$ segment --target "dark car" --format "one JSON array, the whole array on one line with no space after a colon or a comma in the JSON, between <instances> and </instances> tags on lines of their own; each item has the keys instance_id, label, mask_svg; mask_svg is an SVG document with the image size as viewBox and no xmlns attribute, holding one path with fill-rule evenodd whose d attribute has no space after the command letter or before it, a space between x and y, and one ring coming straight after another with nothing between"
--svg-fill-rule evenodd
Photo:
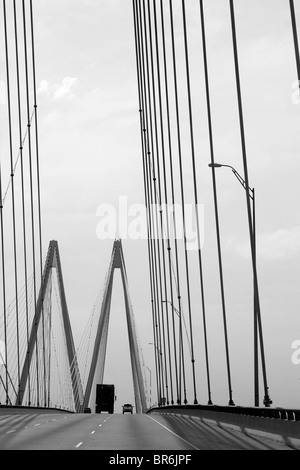
<instances>
[{"instance_id":1,"label":"dark car","mask_svg":"<svg viewBox=\"0 0 300 470\"><path fill-rule=\"evenodd\" d=\"M124 404L122 408L123 408L123 414L127 412L131 413L132 415L133 411L133 405L131 404Z\"/></svg>"},{"instance_id":2,"label":"dark car","mask_svg":"<svg viewBox=\"0 0 300 470\"><path fill-rule=\"evenodd\" d=\"M91 413L91 408L87 407L84 409L84 413Z\"/></svg>"}]
</instances>

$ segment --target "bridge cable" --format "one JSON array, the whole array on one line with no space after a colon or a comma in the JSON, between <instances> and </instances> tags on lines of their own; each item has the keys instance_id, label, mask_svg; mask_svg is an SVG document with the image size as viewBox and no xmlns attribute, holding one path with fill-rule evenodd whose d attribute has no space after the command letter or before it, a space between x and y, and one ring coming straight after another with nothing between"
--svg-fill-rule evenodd
<instances>
[{"instance_id":1,"label":"bridge cable","mask_svg":"<svg viewBox=\"0 0 300 470\"><path fill-rule=\"evenodd\" d=\"M157 179L154 183L154 189L156 197L155 202L155 206L157 211L159 210L160 225L161 231L161 247L163 267L164 287L165 292L164 297L167 298L166 268L165 253L164 249L163 224L162 196L161 181L160 156L158 141L159 137L158 132L158 127L156 115L157 103L155 91L155 83L153 53L153 47L151 21L150 3L148 0L148 15L149 29L150 47L151 69L153 96L153 104L155 120L156 152ZM158 88L158 101L161 137L161 148L163 157L164 159L164 142L163 131L161 94L160 77L160 67L158 47L157 22L157 17L156 13L155 0L153 3L154 28L155 34L154 39L156 51L156 68L158 79L157 78ZM163 295L161 290L162 323L165 364L166 376L167 404L169 404L168 394L167 367L167 360L165 340L165 331L163 313L164 309L163 302ZM170 360L170 340L168 318L168 304L165 303L167 327L168 350L169 362ZM173 396L172 369L170 366L171 400L174 403ZM156 188L156 181L158 181L158 194Z\"/></svg>"},{"instance_id":2,"label":"bridge cable","mask_svg":"<svg viewBox=\"0 0 300 470\"><path fill-rule=\"evenodd\" d=\"M290 5L291 17L293 34L295 53L296 63L298 78L298 85L300 89L300 62L299 45L298 40L297 27L295 15L294 1L290 0Z\"/></svg>"},{"instance_id":3,"label":"bridge cable","mask_svg":"<svg viewBox=\"0 0 300 470\"><path fill-rule=\"evenodd\" d=\"M27 267L26 228L25 205L24 173L23 148L25 137L23 141L22 125L21 106L20 77L19 54L18 32L17 21L17 17L16 0L14 0L14 21L15 43L16 69L17 92L18 110L18 117L19 139L19 153L21 165L21 187L22 209L23 240L24 264L25 289L26 301L27 334L27 345L29 341L28 309L28 282ZM29 391L29 398L30 396L30 378L28 383ZM14 165L14 172L16 168L16 164ZM28 377L30 374L30 370L28 370ZM20 385L20 378L17 383Z\"/></svg>"},{"instance_id":4,"label":"bridge cable","mask_svg":"<svg viewBox=\"0 0 300 470\"><path fill-rule=\"evenodd\" d=\"M214 144L213 139L212 118L211 114L210 93L207 56L206 41L205 20L204 13L203 0L199 0L200 10L201 27L202 37L203 57L204 65L205 85L206 91L207 113L208 119L209 139L210 143L211 163L214 164ZM225 302L222 269L221 251L220 244L219 228L218 217L218 207L216 187L216 179L213 171L213 179L214 197L215 211L217 227L217 232L218 248L220 268L220 275L222 294L223 305L223 309L225 309ZM209 363L207 341L207 337L205 332L205 340L206 362L207 373L208 395L209 399L207 404L212 404L210 384ZM204 318L204 331L206 331L206 323Z\"/></svg>"},{"instance_id":5,"label":"bridge cable","mask_svg":"<svg viewBox=\"0 0 300 470\"><path fill-rule=\"evenodd\" d=\"M6 58L6 69L7 91L8 117L9 144L10 164L11 189L12 203L12 223L13 245L14 273L14 280L16 303L16 336L17 370L18 384L20 381L20 360L19 317L18 292L18 279L17 256L16 226L16 213L15 196L14 173L13 151L12 120L11 98L10 75L9 58L8 45L7 22L6 5L4 1L3 7L4 19L5 54Z\"/></svg>"},{"instance_id":6,"label":"bridge cable","mask_svg":"<svg viewBox=\"0 0 300 470\"><path fill-rule=\"evenodd\" d=\"M6 283L5 260L5 253L4 230L4 220L3 211L2 188L2 181L1 160L0 163L0 219L1 241L1 245L2 267L2 283L3 305L4 327L5 359L5 380L6 400L6 406L9 402L8 387L8 361L7 338L7 329L6 306Z\"/></svg>"},{"instance_id":7,"label":"bridge cable","mask_svg":"<svg viewBox=\"0 0 300 470\"><path fill-rule=\"evenodd\" d=\"M180 185L181 191L182 213L183 218L184 240L185 248L186 248L185 217L185 213L184 204L185 204L183 187L182 155L182 149L181 136L180 123L179 100L178 86L177 73L177 62L176 58L175 37L174 16L173 11L172 0L169 0L170 25L171 29L172 57L173 75L174 93L176 113L177 146L178 153L178 157L180 172ZM184 357L182 327L182 311L181 296L178 290L179 310L180 329L179 338L179 351L181 359L183 371L184 391L185 389L185 376ZM185 250L186 258L185 257L186 265L186 272L188 272L187 265L188 263L186 249ZM187 283L188 300L189 298L189 284ZM188 402L187 401L186 396L186 391L184 398L184 403ZM173 164L171 163L171 169ZM174 194L173 196L173 202L174 200ZM179 283L179 276L178 281ZM181 398L180 401L181 404Z\"/></svg>"},{"instance_id":8,"label":"bridge cable","mask_svg":"<svg viewBox=\"0 0 300 470\"><path fill-rule=\"evenodd\" d=\"M143 55L144 59L144 71L144 76L146 113L147 119L146 118L145 135L150 132L150 139L147 139L147 164L149 183L149 199L152 217L153 230L152 235L153 239L154 257L154 269L156 281L155 288L156 286L157 312L158 312L157 321L158 332L154 346L157 352L161 378L161 387L160 404L161 398L165 396L165 369L163 363L162 343L164 343L163 327L162 296L162 273L159 236L159 226L157 210L157 192L156 185L157 177L154 156L154 146L153 115L151 101L151 93L149 65L149 54L147 45L148 43L145 1L143 0L143 6L142 25L144 32L144 48L145 54ZM157 126L156 115L154 112L155 135L157 152ZM153 94L153 106L155 110L155 97ZM149 29L150 44L151 46L151 38ZM148 114L146 109L149 109Z\"/></svg>"},{"instance_id":9,"label":"bridge cable","mask_svg":"<svg viewBox=\"0 0 300 470\"><path fill-rule=\"evenodd\" d=\"M263 338L260 304L258 284L255 254L255 249L253 233L253 224L251 211L249 190L246 190L246 198L251 249L251 253L255 290L255 305L257 313L257 318L259 330L260 343L264 389L265 394L264 403L267 408L272 403L269 396L266 369ZM239 117L241 141L243 162L246 188L249 188L248 170L245 134L243 112L239 66L237 42L235 20L234 4L233 0L230 0L230 11L232 31L233 48L235 69Z\"/></svg>"},{"instance_id":10,"label":"bridge cable","mask_svg":"<svg viewBox=\"0 0 300 470\"><path fill-rule=\"evenodd\" d=\"M145 155L143 133L143 116L141 83L140 70L140 60L139 37L135 0L133 0L133 12L134 26L135 44L136 62L137 74L138 92L139 106L139 110L141 133L142 154L142 158L144 181L144 193L145 203L147 222L147 235L148 257L149 270L150 292L151 307L152 315L153 335L155 335L155 321L156 315L155 310L154 291L154 285L152 267L151 259L152 257L150 242L150 234L149 219L148 204L146 176L145 159Z\"/></svg>"},{"instance_id":11,"label":"bridge cable","mask_svg":"<svg viewBox=\"0 0 300 470\"><path fill-rule=\"evenodd\" d=\"M165 88L166 94L165 98L166 102L167 110L168 138L168 142L171 143L170 132L170 125L169 106L168 85L166 65L165 35L164 24L164 14L162 4L161 5L161 32L163 47L163 58L165 78ZM168 207L167 187L166 176L166 163L164 147L163 119L162 114L162 105L160 80L160 70L159 61L157 61L158 79L158 87L160 94L160 112L162 143L162 149L164 176L165 200L165 206ZM167 303L171 303L173 320L173 336L175 337L175 327L174 320L175 310L173 302L172 270L173 269L171 255L171 247L169 241L170 238L169 233L169 227L168 210L166 213L166 221L167 229L165 235L168 242L167 247L169 254L169 266L170 282L171 302L165 302ZM178 298L180 305L179 307L181 311L181 303L180 286L176 279L176 275L174 272L175 281L178 287ZM182 330L181 328L180 334L181 336L179 342L180 355L183 351ZM177 358L175 355L176 379L178 383L178 376L176 364L177 364ZM170 160L171 174L173 178L172 159L170 153ZM157 32L156 31L157 57L159 57L157 36ZM177 312L177 313L182 320L182 312ZM175 237L176 249L177 247L177 234ZM173 212L173 223L175 219L175 212ZM161 211L164 205L161 202ZM175 338L174 340L174 348L176 352L175 344ZM185 382L185 370L184 372L184 384ZM184 358L182 354L183 365L184 363ZM176 402L181 402L178 398ZM176 255L178 255L178 251L176 251ZM175 228L175 235L176 233L176 226ZM173 181L172 184L174 189ZM178 263L178 256L177 261Z\"/></svg>"},{"instance_id":12,"label":"bridge cable","mask_svg":"<svg viewBox=\"0 0 300 470\"><path fill-rule=\"evenodd\" d=\"M166 51L166 41L164 13L163 1L161 0L160 4L161 18L162 45L163 55L164 78L166 102L167 125L168 135L168 141L171 182L172 194L173 210L173 218L175 237L176 269L178 282L177 286L178 292L178 299L180 302L180 285L179 280L178 257L177 237L176 232L175 214L174 209L175 205L174 186L172 160L172 146L170 124L169 85L168 84ZM165 154L163 162L164 164L164 182L165 194L166 214L167 236L168 264L169 262L169 275L170 295L172 311L173 337L175 374L177 391L177 404L179 398L177 361L176 338L174 303L174 299L172 275L172 261L170 237L169 210L168 212L168 197L167 186L166 169ZM179 301L180 310L181 309L181 305ZM181 315L180 311L178 315Z\"/></svg>"},{"instance_id":13,"label":"bridge cable","mask_svg":"<svg viewBox=\"0 0 300 470\"><path fill-rule=\"evenodd\" d=\"M204 290L204 285L203 266L201 250L201 240L199 219L198 206L198 195L196 170L194 140L193 129L193 119L191 94L190 75L189 57L188 48L188 40L186 22L185 8L183 1L184 13L184 40L185 46L186 68L188 95L188 100L190 123L190 133L192 157L193 176L194 198L196 218L196 225L198 245L198 259L200 278L200 287L202 311L203 330L204 336L205 356L207 380L208 398L208 404L212 404L211 395L209 366L208 345L206 319L206 312ZM195 405L197 401L195 397ZM193 347L191 342L191 348Z\"/></svg>"},{"instance_id":14,"label":"bridge cable","mask_svg":"<svg viewBox=\"0 0 300 470\"><path fill-rule=\"evenodd\" d=\"M31 132L30 114L29 107L29 75L28 58L27 35L26 15L25 4L25 0L22 0L23 10L23 22L24 44L25 71L26 85L27 116L28 138L29 169L30 181L30 194L31 216L31 230L32 252L32 261L34 277L34 293L33 291L34 299L34 304L36 307L37 299L37 294L36 277L35 268L36 264L35 243L35 227L34 206L33 183L32 155ZM37 329L38 331L37 316L35 311L34 322L36 330L36 368L37 402L37 406L39 406L39 359Z\"/></svg>"},{"instance_id":15,"label":"bridge cable","mask_svg":"<svg viewBox=\"0 0 300 470\"><path fill-rule=\"evenodd\" d=\"M198 257L200 276L200 287L202 304L203 320L205 325L206 319L204 293L204 286L203 273L201 248L199 218L198 207L198 195L196 171L195 156L194 134L193 127L193 118L191 94L190 73L188 41L185 1L186 0L182 0L183 21L184 31L185 60L186 62L186 74L188 94L189 121L190 127L190 138L192 158L193 176L194 198L196 217L196 224L198 244ZM194 387L195 399L194 403L197 404L195 375L193 342L192 323L192 319L190 319L191 337L191 344L192 352ZM204 328L205 336L207 331ZM207 338L205 338L205 342L207 343Z\"/></svg>"},{"instance_id":16,"label":"bridge cable","mask_svg":"<svg viewBox=\"0 0 300 470\"><path fill-rule=\"evenodd\" d=\"M155 315L153 321L154 345L158 344L158 318L159 304L157 300L157 291L156 287L157 279L157 273L154 266L154 245L152 231L152 219L149 184L151 187L151 182L149 183L148 161L149 149L149 145L147 137L147 122L148 118L145 91L145 76L143 36L141 17L141 5L139 1L137 5L138 35L138 47L140 72L141 98L142 102L141 107L141 129L142 147L144 151L143 162L145 174L146 192L146 205L148 208L148 212L151 248L151 259L150 264L153 275L153 288L154 298L153 300L155 307L154 311ZM159 401L162 393L161 388L161 372L160 359L157 353L157 348L154 351L157 380L157 390Z\"/></svg>"},{"instance_id":17,"label":"bridge cable","mask_svg":"<svg viewBox=\"0 0 300 470\"><path fill-rule=\"evenodd\" d=\"M35 142L36 164L37 197L38 215L38 223L39 245L40 267L40 275L42 280L43 272L43 268L42 263L43 257L42 234L41 202L40 175L40 159L39 155L38 122L37 90L36 77L35 52L34 27L33 9L32 4L32 0L30 0L30 20L31 42L32 66L33 90L34 103L35 131ZM44 398L46 407L46 368L44 328L44 316L43 297L42 299L42 323L43 345L44 378L45 384L45 393Z\"/></svg>"},{"instance_id":18,"label":"bridge cable","mask_svg":"<svg viewBox=\"0 0 300 470\"><path fill-rule=\"evenodd\" d=\"M136 39L137 65L138 81L140 88L140 113L141 129L142 147L144 152L143 157L146 207L148 208L148 227L149 233L148 242L150 277L152 273L153 294L152 297L153 326L154 344L158 344L158 337L159 333L158 326L159 304L157 300L157 272L155 268L154 261L155 254L154 249L152 215L150 200L150 196L149 179L148 163L149 155L149 143L147 137L147 122L148 118L147 103L145 93L145 75L144 50L143 31L141 17L141 6L140 1L136 1L136 10L134 7L134 12L136 20ZM160 358L158 355L156 347L154 351L157 382L157 390L159 401L162 394L161 383L161 369Z\"/></svg>"},{"instance_id":19,"label":"bridge cable","mask_svg":"<svg viewBox=\"0 0 300 470\"><path fill-rule=\"evenodd\" d=\"M147 146L144 137L144 130L145 126L143 117L145 109L143 93L143 81L141 59L140 30L138 20L138 5L135 5L135 0L133 0L133 9L135 25L135 39L136 53L137 75L139 98L139 108L141 132L141 139L143 155L142 161L143 165L145 199L145 201L147 220L148 246L148 257L149 265L150 283L151 303L153 326L153 332L154 342L156 339L157 309L155 293L155 282L153 268L153 252L151 232L152 231L150 210L148 193L149 194L147 174ZM155 357L156 373L158 378L158 368L156 350L155 352ZM157 381L157 388L158 396L160 395L159 388L159 378Z\"/></svg>"},{"instance_id":20,"label":"bridge cable","mask_svg":"<svg viewBox=\"0 0 300 470\"><path fill-rule=\"evenodd\" d=\"M157 64L157 74L158 78L157 82L157 86L159 94L160 126L161 143L163 160L164 176L165 174L165 160L164 141L162 111L162 104L160 80L160 68L158 47L157 28L156 10L154 7L155 33L156 54L157 58L156 62ZM155 185L156 198L160 203L160 208L159 208L161 224L161 236L164 240L163 233L163 208L161 186L159 186L160 191L158 192ZM173 389L173 385L172 370L170 354L170 336L169 331L170 329L168 317L168 312L166 317L167 321L168 347L169 356L171 388ZM177 403L180 402L179 393L178 367L177 364L177 356L175 353L176 386L177 388ZM152 56L151 54L152 76L154 100L156 104L154 69L155 69L153 62ZM156 126L156 139L157 157L159 154L157 125ZM169 252L169 263L171 259L170 248L168 241L166 245ZM173 302L171 302L172 307L173 325L174 327L174 309ZM175 331L173 331L174 345L175 352L176 352ZM166 280L166 273L165 276L165 297L167 297ZM161 185L160 171L158 177L159 185ZM168 229L165 237L169 241ZM171 389L171 401L173 401L173 392ZM150 19L150 8L148 8L148 15ZM167 304L168 303L165 299L163 302ZM168 228L169 230L168 221L167 223ZM169 270L171 265L169 264ZM159 166L159 159L158 164ZM166 190L166 183L165 188ZM172 290L172 283L171 288Z\"/></svg>"}]
</instances>

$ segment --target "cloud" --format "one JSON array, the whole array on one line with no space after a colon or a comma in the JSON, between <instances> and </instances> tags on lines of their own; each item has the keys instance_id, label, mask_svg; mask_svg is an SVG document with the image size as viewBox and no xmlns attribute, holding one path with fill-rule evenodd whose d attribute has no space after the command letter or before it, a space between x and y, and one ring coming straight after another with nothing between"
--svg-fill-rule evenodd
<instances>
[{"instance_id":1,"label":"cloud","mask_svg":"<svg viewBox=\"0 0 300 470\"><path fill-rule=\"evenodd\" d=\"M300 252L300 225L289 229L280 229L273 233L264 235L257 237L257 256L261 258L272 259L278 259L289 258L296 255ZM250 256L250 244L249 242L237 246L237 251L242 257L249 258Z\"/></svg>"},{"instance_id":2,"label":"cloud","mask_svg":"<svg viewBox=\"0 0 300 470\"><path fill-rule=\"evenodd\" d=\"M50 85L48 80L42 80L39 85L37 92L39 94L48 94L50 91Z\"/></svg>"},{"instance_id":3,"label":"cloud","mask_svg":"<svg viewBox=\"0 0 300 470\"><path fill-rule=\"evenodd\" d=\"M65 77L62 81L60 85L56 86L56 90L54 94L54 99L58 99L60 98L67 97L69 98L74 96L73 90L77 83L78 83L78 79L75 77Z\"/></svg>"},{"instance_id":4,"label":"cloud","mask_svg":"<svg viewBox=\"0 0 300 470\"><path fill-rule=\"evenodd\" d=\"M38 94L45 94L52 97L53 100L61 99L66 98L74 98L74 89L78 83L78 79L75 77L64 77L60 83L53 84L48 80L45 79L40 82L38 89Z\"/></svg>"}]
</instances>

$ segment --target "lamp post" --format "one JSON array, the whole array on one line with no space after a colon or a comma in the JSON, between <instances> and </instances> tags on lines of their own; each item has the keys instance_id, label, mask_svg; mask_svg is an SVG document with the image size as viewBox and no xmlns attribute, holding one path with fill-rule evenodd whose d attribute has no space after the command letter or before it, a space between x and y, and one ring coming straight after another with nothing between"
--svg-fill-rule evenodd
<instances>
[{"instance_id":1,"label":"lamp post","mask_svg":"<svg viewBox=\"0 0 300 470\"><path fill-rule=\"evenodd\" d=\"M211 168L217 168L226 167L231 169L235 176L243 187L252 201L252 218L251 237L251 241L253 248L254 259L253 260L253 278L254 300L254 400L255 406L259 407L259 385L258 362L258 329L259 327L260 334L261 350L265 390L264 404L267 408L272 402L269 396L266 380L266 376L264 354L263 339L262 335L261 320L259 304L259 298L256 268L256 233L255 210L255 189L248 187L245 181L235 168L230 165L217 163L212 163L208 165Z\"/></svg>"}]
</instances>

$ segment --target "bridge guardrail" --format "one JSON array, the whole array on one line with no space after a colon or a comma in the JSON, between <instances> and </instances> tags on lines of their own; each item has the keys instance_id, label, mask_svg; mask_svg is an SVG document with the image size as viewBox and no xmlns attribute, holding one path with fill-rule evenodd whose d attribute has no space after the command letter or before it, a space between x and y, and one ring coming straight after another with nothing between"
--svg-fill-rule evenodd
<instances>
[{"instance_id":1,"label":"bridge guardrail","mask_svg":"<svg viewBox=\"0 0 300 470\"><path fill-rule=\"evenodd\" d=\"M4 405L0 404L0 413L2 409L3 410L15 411L16 412L33 411L47 413L75 413L72 411L61 408L56 407L50 408L46 407L30 406L20 405L22 406L14 405Z\"/></svg>"},{"instance_id":2,"label":"bridge guardrail","mask_svg":"<svg viewBox=\"0 0 300 470\"><path fill-rule=\"evenodd\" d=\"M176 409L181 412L185 410L204 411L211 411L216 412L250 416L255 417L272 418L280 420L291 421L300 421L300 409L271 408L255 407L231 406L207 405L190 405L169 405L158 407L151 408L146 412L156 411L169 410L174 412Z\"/></svg>"}]
</instances>

